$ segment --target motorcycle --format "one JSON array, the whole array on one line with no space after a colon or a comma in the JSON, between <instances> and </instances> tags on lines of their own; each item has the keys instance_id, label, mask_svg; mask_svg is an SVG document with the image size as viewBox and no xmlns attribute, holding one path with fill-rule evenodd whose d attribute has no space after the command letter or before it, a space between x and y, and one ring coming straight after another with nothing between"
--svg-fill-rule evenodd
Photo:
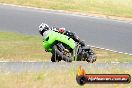
<instances>
[{"instance_id":1,"label":"motorcycle","mask_svg":"<svg viewBox=\"0 0 132 88\"><path fill-rule=\"evenodd\" d=\"M90 62L92 63L96 61L96 56L93 50L89 47L81 47L81 45L73 40L73 39L65 35L58 32L56 32L52 30L49 30L44 33L43 46L45 49L47 51L52 53L51 61L54 62L58 62L62 60L67 61L65 62L80 61L85 61Z\"/></svg>"}]
</instances>

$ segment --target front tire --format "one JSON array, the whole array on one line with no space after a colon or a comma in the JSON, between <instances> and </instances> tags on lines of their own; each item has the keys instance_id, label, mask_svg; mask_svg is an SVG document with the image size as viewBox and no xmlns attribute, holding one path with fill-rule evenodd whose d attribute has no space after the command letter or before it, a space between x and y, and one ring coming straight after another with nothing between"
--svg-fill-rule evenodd
<instances>
[{"instance_id":1,"label":"front tire","mask_svg":"<svg viewBox=\"0 0 132 88\"><path fill-rule=\"evenodd\" d=\"M52 62L56 62L55 56L53 55L52 54L51 60Z\"/></svg>"},{"instance_id":2,"label":"front tire","mask_svg":"<svg viewBox=\"0 0 132 88\"><path fill-rule=\"evenodd\" d=\"M57 59L58 61L61 57L61 59L67 62L72 62L72 59L70 57L63 55L63 53L58 49L57 45L54 45L52 49L53 49L53 53L51 53L55 55L53 56L56 56L56 60L55 60L55 57L53 57L51 58L52 62L56 62Z\"/></svg>"}]
</instances>

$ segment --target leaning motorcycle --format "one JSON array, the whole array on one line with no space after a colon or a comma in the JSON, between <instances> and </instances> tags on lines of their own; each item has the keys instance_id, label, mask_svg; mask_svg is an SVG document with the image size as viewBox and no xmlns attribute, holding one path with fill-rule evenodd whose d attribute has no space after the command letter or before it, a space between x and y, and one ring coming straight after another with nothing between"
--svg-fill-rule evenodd
<instances>
[{"instance_id":1,"label":"leaning motorcycle","mask_svg":"<svg viewBox=\"0 0 132 88\"><path fill-rule=\"evenodd\" d=\"M80 61L85 61L90 62L92 63L96 61L96 56L93 50L89 47L81 47L81 45L73 40L73 39L67 36L57 32L50 30L49 30L44 33L43 46L45 49L47 51L52 53L51 61L54 62L58 62L62 60L67 61L65 62Z\"/></svg>"}]
</instances>

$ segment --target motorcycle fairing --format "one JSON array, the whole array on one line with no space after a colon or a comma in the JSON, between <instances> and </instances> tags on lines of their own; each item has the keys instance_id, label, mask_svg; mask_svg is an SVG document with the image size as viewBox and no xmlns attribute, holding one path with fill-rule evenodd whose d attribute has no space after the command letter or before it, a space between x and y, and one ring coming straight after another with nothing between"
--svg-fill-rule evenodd
<instances>
[{"instance_id":1,"label":"motorcycle fairing","mask_svg":"<svg viewBox=\"0 0 132 88\"><path fill-rule=\"evenodd\" d=\"M74 49L76 45L75 42L72 38L70 38L67 36L57 32L50 30L48 34L47 34L43 40L43 47L49 51L50 53L52 51L52 47L55 41L59 41L63 43L68 45L69 47L70 45L70 48Z\"/></svg>"}]
</instances>

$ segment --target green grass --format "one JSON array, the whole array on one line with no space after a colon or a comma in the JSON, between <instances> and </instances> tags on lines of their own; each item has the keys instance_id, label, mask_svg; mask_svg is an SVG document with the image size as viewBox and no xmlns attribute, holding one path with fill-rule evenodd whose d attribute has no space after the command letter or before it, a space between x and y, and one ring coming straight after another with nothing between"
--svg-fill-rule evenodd
<instances>
[{"instance_id":1,"label":"green grass","mask_svg":"<svg viewBox=\"0 0 132 88\"><path fill-rule=\"evenodd\" d=\"M0 3L5 3L21 5L36 7L43 8L59 10L63 10L75 12L88 13L101 14L111 16L115 16L130 17L131 19L132 15L132 4L131 6L132 0L0 0Z\"/></svg>"},{"instance_id":2,"label":"green grass","mask_svg":"<svg viewBox=\"0 0 132 88\"><path fill-rule=\"evenodd\" d=\"M32 72L16 73L0 73L0 88L96 88L94 87L99 88L130 88L132 87L132 83L128 84L86 84L83 86L78 85L76 82L76 69L73 70L75 71L71 71L72 66L71 68L66 70L67 69L59 70L53 71L48 69L44 71L31 73ZM90 69L85 69L87 74L128 74L132 75L132 70L130 69L120 69L115 67L117 66L113 66L111 67L106 69L102 68L97 68L93 67Z\"/></svg>"},{"instance_id":3,"label":"green grass","mask_svg":"<svg viewBox=\"0 0 132 88\"><path fill-rule=\"evenodd\" d=\"M43 47L42 46L42 38L38 36L25 35L14 33L4 32L0 32L0 60L7 61L50 61L51 54L44 51ZM113 61L117 62L115 61L124 62L132 62L132 56L127 55L123 54L114 53L112 52L98 49L94 49L95 53L96 51L97 57L98 57L96 62L106 62L108 63Z\"/></svg>"},{"instance_id":4,"label":"green grass","mask_svg":"<svg viewBox=\"0 0 132 88\"><path fill-rule=\"evenodd\" d=\"M116 53L109 51L97 49L94 49L95 53L96 51L97 57L97 62L107 62L105 63L114 62L132 62L132 56L129 55Z\"/></svg>"},{"instance_id":5,"label":"green grass","mask_svg":"<svg viewBox=\"0 0 132 88\"><path fill-rule=\"evenodd\" d=\"M0 60L15 61L21 61L30 60L35 61L33 60L37 61L41 61L39 60L43 61L48 60L46 59L50 58L50 54L45 52L43 48L42 47L42 41L40 37L36 36L32 36L24 35L13 33L0 32Z\"/></svg>"}]
</instances>

